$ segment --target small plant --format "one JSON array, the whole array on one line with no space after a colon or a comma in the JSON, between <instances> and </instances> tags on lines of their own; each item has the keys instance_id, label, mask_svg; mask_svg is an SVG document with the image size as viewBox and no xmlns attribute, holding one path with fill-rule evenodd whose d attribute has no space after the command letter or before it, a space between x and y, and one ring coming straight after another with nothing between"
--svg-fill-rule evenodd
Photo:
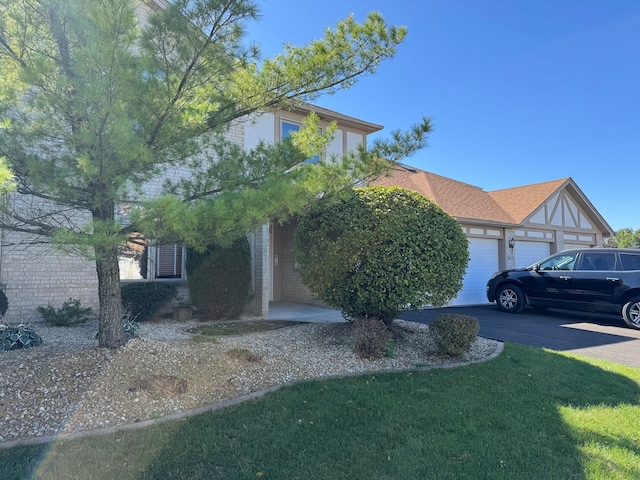
<instances>
[{"instance_id":1,"label":"small plant","mask_svg":"<svg viewBox=\"0 0 640 480\"><path fill-rule=\"evenodd\" d=\"M388 355L393 352L392 335L384 321L376 318L360 317L354 320L355 342L354 350L359 357L365 359L379 359Z\"/></svg>"},{"instance_id":2,"label":"small plant","mask_svg":"<svg viewBox=\"0 0 640 480\"><path fill-rule=\"evenodd\" d=\"M0 317L4 317L5 314L8 309L8 300L4 291L0 290Z\"/></svg>"},{"instance_id":3,"label":"small plant","mask_svg":"<svg viewBox=\"0 0 640 480\"><path fill-rule=\"evenodd\" d=\"M33 328L21 324L16 327L11 327L4 324L0 324L0 350L9 350L34 347L42 344L42 339Z\"/></svg>"},{"instance_id":4,"label":"small plant","mask_svg":"<svg viewBox=\"0 0 640 480\"><path fill-rule=\"evenodd\" d=\"M76 324L83 323L93 317L93 310L89 307L83 308L80 301L75 299L70 298L69 300L65 301L60 309L56 309L50 306L44 307L38 307L38 311L47 323L53 326L71 326Z\"/></svg>"},{"instance_id":5,"label":"small plant","mask_svg":"<svg viewBox=\"0 0 640 480\"><path fill-rule=\"evenodd\" d=\"M452 314L439 314L434 320L430 327L434 334L434 339L439 355L458 356L463 354L469 350L476 339L479 331L479 324L477 318L468 315Z\"/></svg>"},{"instance_id":6,"label":"small plant","mask_svg":"<svg viewBox=\"0 0 640 480\"><path fill-rule=\"evenodd\" d=\"M139 282L123 285L121 288L121 294L122 304L125 310L129 312L132 318L139 322L147 320L151 318L161 309L178 297L176 286L168 283L156 282Z\"/></svg>"},{"instance_id":7,"label":"small plant","mask_svg":"<svg viewBox=\"0 0 640 480\"><path fill-rule=\"evenodd\" d=\"M123 319L122 323L124 331L132 338L136 336L139 329L139 324L131 319L130 317L124 316Z\"/></svg>"},{"instance_id":8,"label":"small plant","mask_svg":"<svg viewBox=\"0 0 640 480\"><path fill-rule=\"evenodd\" d=\"M177 302L176 306L180 308L192 308L191 304L188 298L186 298L182 295L178 295L176 298Z\"/></svg>"},{"instance_id":9,"label":"small plant","mask_svg":"<svg viewBox=\"0 0 640 480\"><path fill-rule=\"evenodd\" d=\"M395 347L395 343L393 339L390 339L387 344L386 347L386 352L385 356L388 358L392 358L394 357Z\"/></svg>"},{"instance_id":10,"label":"small plant","mask_svg":"<svg viewBox=\"0 0 640 480\"><path fill-rule=\"evenodd\" d=\"M132 317L129 311L125 309L122 319L122 326L124 331L132 338L136 337L137 333L139 329L139 324L135 320L137 319L134 317ZM99 331L96 331L94 336L97 340L99 336Z\"/></svg>"}]
</instances>

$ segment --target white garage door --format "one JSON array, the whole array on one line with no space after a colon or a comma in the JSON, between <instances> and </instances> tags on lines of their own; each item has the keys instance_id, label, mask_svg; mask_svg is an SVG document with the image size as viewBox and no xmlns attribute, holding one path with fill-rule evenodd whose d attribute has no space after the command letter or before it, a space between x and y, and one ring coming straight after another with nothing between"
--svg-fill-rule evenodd
<instances>
[{"instance_id":1,"label":"white garage door","mask_svg":"<svg viewBox=\"0 0 640 480\"><path fill-rule=\"evenodd\" d=\"M499 270L498 265L498 240L494 239L469 238L469 245L470 259L465 276L463 280L463 286L457 297L452 301L452 305L467 305L488 303L486 296L486 284L492 274Z\"/></svg>"},{"instance_id":2,"label":"white garage door","mask_svg":"<svg viewBox=\"0 0 640 480\"><path fill-rule=\"evenodd\" d=\"M516 241L514 248L516 268L527 267L550 255L550 243L538 242Z\"/></svg>"}]
</instances>

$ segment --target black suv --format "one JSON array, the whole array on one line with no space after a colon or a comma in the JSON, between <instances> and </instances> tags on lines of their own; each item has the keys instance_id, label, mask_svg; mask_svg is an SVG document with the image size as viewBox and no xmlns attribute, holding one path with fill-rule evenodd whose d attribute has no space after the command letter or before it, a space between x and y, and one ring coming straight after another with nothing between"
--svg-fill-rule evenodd
<instances>
[{"instance_id":1,"label":"black suv","mask_svg":"<svg viewBox=\"0 0 640 480\"><path fill-rule=\"evenodd\" d=\"M505 312L518 313L527 305L540 309L549 307L607 313L621 314L625 322L632 328L640 329L640 249L591 248L587 249L568 250L555 254L529 267L495 273L487 284L487 297L490 302L496 302L499 309Z\"/></svg>"}]
</instances>

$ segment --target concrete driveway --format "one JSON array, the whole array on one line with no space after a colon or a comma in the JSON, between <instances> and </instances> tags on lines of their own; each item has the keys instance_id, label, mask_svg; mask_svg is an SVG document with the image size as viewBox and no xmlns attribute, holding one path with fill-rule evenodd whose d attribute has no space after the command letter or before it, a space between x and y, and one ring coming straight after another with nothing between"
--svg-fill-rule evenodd
<instances>
[{"instance_id":1,"label":"concrete driveway","mask_svg":"<svg viewBox=\"0 0 640 480\"><path fill-rule=\"evenodd\" d=\"M495 305L453 307L405 312L399 318L428 324L441 312L465 314L476 317L480 324L480 335L487 338L573 353L594 358L610 360L621 364L640 368L640 331L628 328L621 317L550 309L544 312L536 312L527 308L520 314L507 314L499 311Z\"/></svg>"}]
</instances>

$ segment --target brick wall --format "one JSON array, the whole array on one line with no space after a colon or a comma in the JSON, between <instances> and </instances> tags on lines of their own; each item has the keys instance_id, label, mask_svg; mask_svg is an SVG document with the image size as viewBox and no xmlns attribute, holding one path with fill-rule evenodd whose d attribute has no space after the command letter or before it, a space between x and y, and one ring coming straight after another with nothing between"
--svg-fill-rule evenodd
<instances>
[{"instance_id":1,"label":"brick wall","mask_svg":"<svg viewBox=\"0 0 640 480\"><path fill-rule=\"evenodd\" d=\"M94 263L79 256L65 253L48 244L30 244L28 238L18 232L4 235L2 246L1 281L10 305L4 320L12 324L32 321L40 318L36 307L49 305L59 309L63 302L71 298L79 300L84 307L91 307L98 313L97 278Z\"/></svg>"},{"instance_id":2,"label":"brick wall","mask_svg":"<svg viewBox=\"0 0 640 480\"><path fill-rule=\"evenodd\" d=\"M281 227L280 270L281 268L281 300L287 302L302 303L322 306L324 304L301 282L299 272L295 265L295 261L293 253L294 247L294 237L298 222L294 220Z\"/></svg>"},{"instance_id":3,"label":"brick wall","mask_svg":"<svg viewBox=\"0 0 640 480\"><path fill-rule=\"evenodd\" d=\"M33 238L17 232L3 232L0 254L0 285L7 295L9 306L5 320L11 323L27 322L40 318L36 307L49 305L58 309L69 298L80 300L83 306L98 310L98 284L95 263L79 255L60 251L43 238ZM268 283L265 277L268 273L268 264L264 265L253 265L256 270L256 288L262 289L254 295L256 303L255 311L265 314L268 308ZM164 174L145 185L143 192L143 196L152 196L160 193L165 177L177 179L188 175L188 170L180 167L166 169ZM254 258L259 262L267 262L269 258L262 259L263 252L258 249L266 245L268 258L268 231L266 237L258 235L255 245ZM235 126L229 131L228 138L237 143L242 144L243 138L242 126ZM39 204L23 197L13 196L14 201L21 202L31 207ZM82 224L82 218L78 217L77 222Z\"/></svg>"}]
</instances>

